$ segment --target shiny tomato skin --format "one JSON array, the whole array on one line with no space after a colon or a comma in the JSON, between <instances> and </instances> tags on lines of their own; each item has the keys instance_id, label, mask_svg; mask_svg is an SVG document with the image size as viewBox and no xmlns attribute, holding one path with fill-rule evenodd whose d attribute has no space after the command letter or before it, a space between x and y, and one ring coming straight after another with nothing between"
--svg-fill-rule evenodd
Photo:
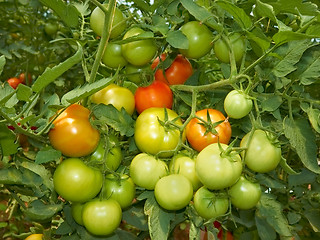
<instances>
[{"instance_id":1,"label":"shiny tomato skin","mask_svg":"<svg viewBox=\"0 0 320 240\"><path fill-rule=\"evenodd\" d=\"M206 133L206 127L202 125L202 121L194 117L187 125L186 130L186 136L188 141L194 150L200 151L210 144L215 143L219 141L221 143L228 144L230 140L232 131L230 123L220 111L215 109L204 109L196 112L196 116L204 120L204 121L208 121L207 118L207 112L209 112L210 118L212 123L224 121L215 127L217 134L210 132Z\"/></svg>"},{"instance_id":2,"label":"shiny tomato skin","mask_svg":"<svg viewBox=\"0 0 320 240\"><path fill-rule=\"evenodd\" d=\"M193 69L191 64L187 58L180 54L178 54L174 60L168 68L164 70L160 67L160 68L156 70L154 77L155 77L155 81L160 81L170 85L184 84L192 74L193 73ZM159 61L159 56L153 63L151 67L154 67Z\"/></svg>"},{"instance_id":3,"label":"shiny tomato skin","mask_svg":"<svg viewBox=\"0 0 320 240\"><path fill-rule=\"evenodd\" d=\"M101 193L102 197L106 199L113 199L117 201L120 205L122 209L128 208L131 205L136 193L135 185L133 181L129 176L125 174L121 175L119 180L115 175L111 174L108 174L105 178L103 187Z\"/></svg>"},{"instance_id":4,"label":"shiny tomato skin","mask_svg":"<svg viewBox=\"0 0 320 240\"><path fill-rule=\"evenodd\" d=\"M181 30L183 34L187 37L189 44L188 49L179 49L180 52L186 57L192 59L197 59L209 53L213 45L212 40L213 42L213 35L212 33L206 25L200 22L196 21L189 21L182 26L180 30Z\"/></svg>"},{"instance_id":5,"label":"shiny tomato skin","mask_svg":"<svg viewBox=\"0 0 320 240\"><path fill-rule=\"evenodd\" d=\"M248 142L251 134L251 132L247 133L243 138L240 143L240 147L248 148L243 152L244 161L247 167L253 171L261 173L265 173L274 170L278 165L281 159L281 147L277 146L270 141L269 138L273 137L271 134L259 129L255 130L250 141L250 143Z\"/></svg>"},{"instance_id":6,"label":"shiny tomato skin","mask_svg":"<svg viewBox=\"0 0 320 240\"><path fill-rule=\"evenodd\" d=\"M245 50L245 43L243 39L240 34L236 33L229 36L229 39L232 49L234 53L235 60L236 62L240 62L244 54ZM228 45L226 44L224 40L220 38L220 39L215 42L214 45L214 51L216 56L221 62L228 63L230 62L229 49Z\"/></svg>"},{"instance_id":7,"label":"shiny tomato skin","mask_svg":"<svg viewBox=\"0 0 320 240\"><path fill-rule=\"evenodd\" d=\"M135 97L135 107L137 111L139 114L144 111L144 110L152 107L167 108L171 109L173 104L173 94L169 86L166 84L162 82L154 81L149 85L145 87L138 87L134 95Z\"/></svg>"},{"instance_id":8,"label":"shiny tomato skin","mask_svg":"<svg viewBox=\"0 0 320 240\"><path fill-rule=\"evenodd\" d=\"M135 102L133 93L127 88L126 87L122 87L112 83L113 84L110 84L106 87L99 91L95 93L91 96L91 101L96 104L102 103L106 105L110 104L112 105L120 111L123 107L129 115L132 115L135 109Z\"/></svg>"},{"instance_id":9,"label":"shiny tomato skin","mask_svg":"<svg viewBox=\"0 0 320 240\"><path fill-rule=\"evenodd\" d=\"M240 155L234 152L232 152L228 155L225 156L220 147L221 147L224 151L228 147L226 144L220 143L220 146L217 142L209 145L205 148L198 154L196 159L195 166L196 172L198 177L205 187L211 190L218 190L226 188L231 186L237 182L241 175L242 171L242 161Z\"/></svg>"},{"instance_id":10,"label":"shiny tomato skin","mask_svg":"<svg viewBox=\"0 0 320 240\"><path fill-rule=\"evenodd\" d=\"M252 101L243 91L237 90L231 90L227 95L224 101L224 109L230 118L239 119L245 117L251 110L253 105Z\"/></svg>"},{"instance_id":11,"label":"shiny tomato skin","mask_svg":"<svg viewBox=\"0 0 320 240\"><path fill-rule=\"evenodd\" d=\"M130 165L130 176L135 184L148 190L153 190L158 180L167 174L168 170L168 168L165 162L159 159L157 159L153 156L145 153L140 153L134 157Z\"/></svg>"},{"instance_id":12,"label":"shiny tomato skin","mask_svg":"<svg viewBox=\"0 0 320 240\"><path fill-rule=\"evenodd\" d=\"M90 110L78 104L72 104L56 118L53 122L54 127L49 131L49 139L52 146L56 149L62 152L63 155L70 157L80 157L88 155L92 153L98 145L100 137L99 131L92 126L89 120Z\"/></svg>"},{"instance_id":13,"label":"shiny tomato skin","mask_svg":"<svg viewBox=\"0 0 320 240\"><path fill-rule=\"evenodd\" d=\"M218 217L226 213L228 209L229 205L229 201L227 196L223 196L223 195L220 196L216 193L211 191L204 186L202 186L202 187L198 189L194 195L193 202L194 202L194 206L196 210L199 215L200 216L205 219L209 219Z\"/></svg>"},{"instance_id":14,"label":"shiny tomato skin","mask_svg":"<svg viewBox=\"0 0 320 240\"><path fill-rule=\"evenodd\" d=\"M166 176L165 176L158 180L155 186L154 192L156 200L160 206L169 211L175 210L179 210L187 206L191 200L193 195L193 188L191 182L184 176L180 174L171 174Z\"/></svg>"},{"instance_id":15,"label":"shiny tomato skin","mask_svg":"<svg viewBox=\"0 0 320 240\"><path fill-rule=\"evenodd\" d=\"M55 191L64 199L68 201L77 202L84 202L89 200L95 197L100 191L102 187L102 183L103 179L101 172L86 165L81 159L77 158L69 158L64 160L59 164L54 173L53 178L53 182Z\"/></svg>"},{"instance_id":16,"label":"shiny tomato skin","mask_svg":"<svg viewBox=\"0 0 320 240\"><path fill-rule=\"evenodd\" d=\"M18 85L22 83L23 85L24 83L25 82L20 79L15 77L12 78L9 78L7 81L10 86L14 89L15 89L19 86Z\"/></svg>"},{"instance_id":17,"label":"shiny tomato skin","mask_svg":"<svg viewBox=\"0 0 320 240\"><path fill-rule=\"evenodd\" d=\"M180 129L176 129L171 126L167 130L159 121L165 121L165 110L167 113L168 119L174 122L177 126L182 126L182 122L177 113L170 109L160 108L156 108L152 107L145 110L139 115L136 121L134 138L137 146L140 151L143 152L155 155L159 153L162 158L172 156L173 152L166 152L160 153L162 151L167 151L174 150L180 142ZM183 141L185 140L184 133L181 140Z\"/></svg>"},{"instance_id":18,"label":"shiny tomato skin","mask_svg":"<svg viewBox=\"0 0 320 240\"><path fill-rule=\"evenodd\" d=\"M82 217L84 225L87 230L94 235L99 236L106 236L112 234L119 226L121 222L122 216L122 210L118 202L112 199L102 200L97 199L93 199L85 204L82 211Z\"/></svg>"},{"instance_id":19,"label":"shiny tomato skin","mask_svg":"<svg viewBox=\"0 0 320 240\"><path fill-rule=\"evenodd\" d=\"M109 42L106 47L103 55L101 61L108 67L114 69L121 68L128 64L127 63L126 59L122 56L122 49L121 45L114 43Z\"/></svg>"},{"instance_id":20,"label":"shiny tomato skin","mask_svg":"<svg viewBox=\"0 0 320 240\"><path fill-rule=\"evenodd\" d=\"M29 235L26 239L25 237L25 240L43 240L43 234L33 234Z\"/></svg>"},{"instance_id":21,"label":"shiny tomato skin","mask_svg":"<svg viewBox=\"0 0 320 240\"><path fill-rule=\"evenodd\" d=\"M260 199L261 195L261 191L260 184L258 183L254 183L248 180L243 176L241 176L237 182L232 186L230 188L228 192L231 199L231 201L232 205L240 209L245 210L250 209L256 206Z\"/></svg>"}]
</instances>

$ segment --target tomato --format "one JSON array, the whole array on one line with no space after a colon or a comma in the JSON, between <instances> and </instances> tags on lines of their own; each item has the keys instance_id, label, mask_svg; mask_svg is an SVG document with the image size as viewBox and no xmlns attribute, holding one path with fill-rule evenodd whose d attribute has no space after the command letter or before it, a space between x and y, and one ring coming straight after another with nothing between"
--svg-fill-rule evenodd
<instances>
[{"instance_id":1,"label":"tomato","mask_svg":"<svg viewBox=\"0 0 320 240\"><path fill-rule=\"evenodd\" d=\"M200 152L196 158L195 167L197 175L202 183L210 190L217 190L229 187L236 183L240 177L242 172L242 163L241 158L239 154L235 152L227 153L224 152L220 149L220 146L224 150L229 146L221 143L219 147L219 143L214 143L209 145Z\"/></svg>"},{"instance_id":2,"label":"tomato","mask_svg":"<svg viewBox=\"0 0 320 240\"><path fill-rule=\"evenodd\" d=\"M108 43L106 47L103 55L101 61L108 67L115 69L124 67L127 63L126 59L122 56L122 49L121 45L113 43Z\"/></svg>"},{"instance_id":3,"label":"tomato","mask_svg":"<svg viewBox=\"0 0 320 240\"><path fill-rule=\"evenodd\" d=\"M199 215L200 216L206 219L209 219L218 217L225 214L227 212L229 205L229 201L227 195L222 193L218 193L211 191L204 186L202 186L202 187L198 189L194 195L194 196L193 200L195 209Z\"/></svg>"},{"instance_id":4,"label":"tomato","mask_svg":"<svg viewBox=\"0 0 320 240\"><path fill-rule=\"evenodd\" d=\"M53 23L46 23L44 27L45 33L50 36L55 35L57 33L58 29L58 25Z\"/></svg>"},{"instance_id":5,"label":"tomato","mask_svg":"<svg viewBox=\"0 0 320 240\"><path fill-rule=\"evenodd\" d=\"M193 187L193 190L196 191L202 184L196 174L195 167L195 160L187 156L182 155L178 155L174 157L173 157L171 161L170 160L169 168L171 173L180 174L184 175L191 183Z\"/></svg>"},{"instance_id":6,"label":"tomato","mask_svg":"<svg viewBox=\"0 0 320 240\"><path fill-rule=\"evenodd\" d=\"M68 201L77 202L84 202L89 200L96 196L100 191L102 187L103 178L100 171L90 167L86 165L81 159L77 158L69 158L61 162L56 169L53 176L53 182L55 191L63 198Z\"/></svg>"},{"instance_id":7,"label":"tomato","mask_svg":"<svg viewBox=\"0 0 320 240\"><path fill-rule=\"evenodd\" d=\"M91 101L96 104L102 103L106 105L111 104L120 111L123 107L124 108L128 114L132 115L135 109L135 102L133 93L128 89L124 87L119 86L115 84L109 84L108 86L99 91L95 93L91 96Z\"/></svg>"},{"instance_id":8,"label":"tomato","mask_svg":"<svg viewBox=\"0 0 320 240\"><path fill-rule=\"evenodd\" d=\"M256 206L260 199L261 195L261 191L260 184L258 183L254 183L248 180L243 176L241 176L239 180L232 186L230 188L228 192L230 197L231 197L231 202L236 208L247 210L245 209L250 209Z\"/></svg>"},{"instance_id":9,"label":"tomato","mask_svg":"<svg viewBox=\"0 0 320 240\"><path fill-rule=\"evenodd\" d=\"M33 234L29 235L26 239L25 237L25 240L42 240L43 238L43 234Z\"/></svg>"},{"instance_id":10,"label":"tomato","mask_svg":"<svg viewBox=\"0 0 320 240\"><path fill-rule=\"evenodd\" d=\"M93 161L103 163L105 162L107 168L108 168L113 171L116 171L120 165L123 158L123 156L121 148L119 144L119 141L115 135L113 135L109 134L107 138L107 142L106 143L104 139L101 139L97 147L90 157L90 160Z\"/></svg>"},{"instance_id":11,"label":"tomato","mask_svg":"<svg viewBox=\"0 0 320 240\"><path fill-rule=\"evenodd\" d=\"M122 53L125 59L131 64L137 66L142 66L148 63L152 60L155 55L157 51L157 47L154 40L152 39L145 39L143 40L137 40L122 44ZM123 40L127 39L131 37L146 33L145 31L140 28L136 27L129 29L125 34L123 38Z\"/></svg>"},{"instance_id":12,"label":"tomato","mask_svg":"<svg viewBox=\"0 0 320 240\"><path fill-rule=\"evenodd\" d=\"M130 165L130 175L133 181L136 185L144 188L149 190L153 190L158 180L167 174L168 169L166 164L164 161L157 159L153 156L145 153L140 153L134 157Z\"/></svg>"},{"instance_id":13,"label":"tomato","mask_svg":"<svg viewBox=\"0 0 320 240\"><path fill-rule=\"evenodd\" d=\"M230 118L239 119L245 116L251 111L252 107L252 101L243 91L237 90L231 90L227 95L224 101L224 109Z\"/></svg>"},{"instance_id":14,"label":"tomato","mask_svg":"<svg viewBox=\"0 0 320 240\"><path fill-rule=\"evenodd\" d=\"M146 77L148 73L149 67L148 65L140 66L135 66L131 64L127 64L129 65L126 65L125 70L126 76L128 79L129 80L134 83L139 84L144 80L148 79Z\"/></svg>"},{"instance_id":15,"label":"tomato","mask_svg":"<svg viewBox=\"0 0 320 240\"><path fill-rule=\"evenodd\" d=\"M154 192L156 200L160 206L167 210L179 210L187 206L191 200L193 196L193 189L192 185L188 179L184 176L180 174L172 174L163 177L159 179L155 186Z\"/></svg>"},{"instance_id":16,"label":"tomato","mask_svg":"<svg viewBox=\"0 0 320 240\"><path fill-rule=\"evenodd\" d=\"M148 108L141 113L136 120L135 131L134 136L135 142L140 151L154 155L159 154L164 157L172 156L173 152L161 152L164 151L171 151L175 149L178 145L180 141L180 129L173 126L168 121L172 122L178 126L182 126L182 122L177 113L172 110L164 108ZM184 134L182 137L182 141L184 141ZM168 119L165 119L166 115Z\"/></svg>"},{"instance_id":17,"label":"tomato","mask_svg":"<svg viewBox=\"0 0 320 240\"><path fill-rule=\"evenodd\" d=\"M281 159L281 148L275 144L271 143L272 134L259 129L255 130L249 142L249 137L250 139L251 132L246 134L243 138L240 143L240 147L247 148L243 154L244 160L247 167L253 171L261 173L265 173L271 171L275 169L279 163Z\"/></svg>"},{"instance_id":18,"label":"tomato","mask_svg":"<svg viewBox=\"0 0 320 240\"><path fill-rule=\"evenodd\" d=\"M169 67L165 69L165 72L161 67L157 69L154 76L156 81L161 81L166 83L170 85L180 84L184 84L187 80L192 74L193 73L193 69L191 63L188 61L189 60L180 54L176 56L176 57ZM150 66L154 68L155 68L156 63L159 62L159 57L154 60L152 65Z\"/></svg>"},{"instance_id":19,"label":"tomato","mask_svg":"<svg viewBox=\"0 0 320 240\"><path fill-rule=\"evenodd\" d=\"M23 85L24 83L21 79L14 77L13 78L9 78L7 81L10 86L14 89L15 89L19 86L18 85L22 83Z\"/></svg>"},{"instance_id":20,"label":"tomato","mask_svg":"<svg viewBox=\"0 0 320 240\"><path fill-rule=\"evenodd\" d=\"M112 174L108 174L105 178L104 184L102 190L102 196L107 199L113 199L117 201L120 205L122 209L124 209L130 206L131 206L133 200L135 196L136 188L135 190L135 185L133 181L128 175L124 174L120 176L120 178Z\"/></svg>"},{"instance_id":21,"label":"tomato","mask_svg":"<svg viewBox=\"0 0 320 240\"><path fill-rule=\"evenodd\" d=\"M31 82L32 81L32 77L30 73L27 74L27 78L26 75L26 73L22 73L19 75L19 79L20 79L22 83L27 83L29 85Z\"/></svg>"},{"instance_id":22,"label":"tomato","mask_svg":"<svg viewBox=\"0 0 320 240\"><path fill-rule=\"evenodd\" d=\"M98 145L100 137L99 131L92 126L89 120L90 111L86 108L78 104L73 104L65 109L53 122L54 126L49 132L49 139L52 146L56 149L62 152L65 156L72 157L80 157L88 155L92 153Z\"/></svg>"},{"instance_id":23,"label":"tomato","mask_svg":"<svg viewBox=\"0 0 320 240\"><path fill-rule=\"evenodd\" d=\"M113 233L117 229L121 222L122 216L122 210L118 202L112 199L102 200L97 199L93 199L85 204L82 211L82 217L84 225L87 230L94 235L100 236L109 235Z\"/></svg>"},{"instance_id":24,"label":"tomato","mask_svg":"<svg viewBox=\"0 0 320 240\"><path fill-rule=\"evenodd\" d=\"M236 33L233 34L228 37L234 54L235 60L236 62L240 62L244 54L245 50L245 43L243 39L240 34ZM214 51L216 56L220 61L225 63L229 63L230 61L229 53L230 53L228 45L226 44L224 40L220 38L220 39L215 42L214 45Z\"/></svg>"},{"instance_id":25,"label":"tomato","mask_svg":"<svg viewBox=\"0 0 320 240\"><path fill-rule=\"evenodd\" d=\"M145 87L138 87L134 95L135 99L135 107L138 113L140 113L144 111L144 110L152 107L167 108L171 109L173 104L173 94L169 86L166 84L162 82L154 81L149 85Z\"/></svg>"},{"instance_id":26,"label":"tomato","mask_svg":"<svg viewBox=\"0 0 320 240\"><path fill-rule=\"evenodd\" d=\"M125 30L127 26L125 17L120 9L116 8L115 7L115 12L113 17L112 28L110 35L110 39L115 38L121 35ZM94 33L98 35L98 36L102 36L104 24L105 15L103 11L98 7L96 7L92 12L90 16L90 25ZM103 4L107 9L108 5L109 4Z\"/></svg>"},{"instance_id":27,"label":"tomato","mask_svg":"<svg viewBox=\"0 0 320 240\"><path fill-rule=\"evenodd\" d=\"M82 211L85 203L72 203L71 208L71 212L72 216L76 223L78 223L78 224L83 226Z\"/></svg>"},{"instance_id":28,"label":"tomato","mask_svg":"<svg viewBox=\"0 0 320 240\"><path fill-rule=\"evenodd\" d=\"M231 125L225 117L221 112L215 109L204 109L196 112L196 115L198 118L193 118L186 126L186 136L188 141L194 150L200 151L210 144L215 143L219 141L221 143L228 144L230 140L231 136ZM210 122L207 117L208 113L210 117ZM199 118L204 121L199 120ZM218 124L221 120L222 122Z\"/></svg>"},{"instance_id":29,"label":"tomato","mask_svg":"<svg viewBox=\"0 0 320 240\"><path fill-rule=\"evenodd\" d=\"M212 33L206 25L200 22L196 21L192 21L185 23L181 28L182 33L187 37L188 41L189 44L188 49L179 49L179 50L185 57L190 58L197 59L209 53L213 45L212 40L213 42L213 35Z\"/></svg>"}]
</instances>

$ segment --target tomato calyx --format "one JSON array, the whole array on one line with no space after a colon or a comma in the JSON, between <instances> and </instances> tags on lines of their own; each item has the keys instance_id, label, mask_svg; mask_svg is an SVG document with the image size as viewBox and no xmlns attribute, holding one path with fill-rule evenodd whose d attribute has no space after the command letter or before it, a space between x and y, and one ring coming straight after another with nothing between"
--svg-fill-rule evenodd
<instances>
[{"instance_id":1,"label":"tomato calyx","mask_svg":"<svg viewBox=\"0 0 320 240\"><path fill-rule=\"evenodd\" d=\"M176 129L180 130L182 128L174 123L179 119L181 118L179 116L171 120L169 120L168 112L166 108L164 108L164 120L161 120L158 116L157 118L160 125L163 126L166 131L174 130Z\"/></svg>"},{"instance_id":2,"label":"tomato calyx","mask_svg":"<svg viewBox=\"0 0 320 240\"><path fill-rule=\"evenodd\" d=\"M196 118L202 121L197 124L204 126L206 130L205 129L204 135L211 133L215 135L219 134L218 133L218 130L217 132L216 127L220 125L222 123L226 121L228 121L227 118L225 120L221 120L216 122L212 122L211 119L209 111L207 109L207 121L206 121L200 117L196 116Z\"/></svg>"}]
</instances>

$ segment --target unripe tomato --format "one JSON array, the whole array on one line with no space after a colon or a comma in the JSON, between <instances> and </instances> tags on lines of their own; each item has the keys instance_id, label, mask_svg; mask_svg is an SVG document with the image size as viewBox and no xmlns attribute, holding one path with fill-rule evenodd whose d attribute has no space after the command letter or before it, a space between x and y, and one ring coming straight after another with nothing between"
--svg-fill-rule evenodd
<instances>
[{"instance_id":1,"label":"unripe tomato","mask_svg":"<svg viewBox=\"0 0 320 240\"><path fill-rule=\"evenodd\" d=\"M46 34L48 34L50 36L55 35L57 33L58 29L58 25L54 23L46 23L44 29Z\"/></svg>"},{"instance_id":2,"label":"unripe tomato","mask_svg":"<svg viewBox=\"0 0 320 240\"><path fill-rule=\"evenodd\" d=\"M113 43L108 43L106 47L103 55L101 61L107 66L114 69L121 68L127 64L127 62L125 58L123 57L122 53L122 49L121 45Z\"/></svg>"},{"instance_id":3,"label":"unripe tomato","mask_svg":"<svg viewBox=\"0 0 320 240\"><path fill-rule=\"evenodd\" d=\"M183 25L180 30L181 30L183 34L187 37L189 44L188 49L179 49L179 50L185 57L190 58L197 59L209 53L213 45L212 40L213 42L213 35L212 33L206 25L200 22L196 21L190 21Z\"/></svg>"},{"instance_id":4,"label":"unripe tomato","mask_svg":"<svg viewBox=\"0 0 320 240\"><path fill-rule=\"evenodd\" d=\"M135 109L135 101L133 93L128 89L124 87L119 86L115 84L109 84L108 86L99 91L95 93L91 96L91 100L92 102L97 104L102 103L106 105L110 104L112 105L120 111L123 107L124 108L128 114L132 115Z\"/></svg>"},{"instance_id":5,"label":"unripe tomato","mask_svg":"<svg viewBox=\"0 0 320 240\"><path fill-rule=\"evenodd\" d=\"M84 206L85 203L84 203L74 202L76 203L72 203L71 208L71 212L72 216L76 223L78 223L78 224L83 226L82 214L82 210Z\"/></svg>"},{"instance_id":6,"label":"unripe tomato","mask_svg":"<svg viewBox=\"0 0 320 240\"><path fill-rule=\"evenodd\" d=\"M229 38L232 50L233 50L235 61L238 62L241 60L244 54L245 50L245 43L243 39L240 34L236 33L230 35ZM228 63L230 62L230 58L229 53L230 53L228 45L227 45L223 39L218 39L214 44L214 51L216 56L221 62Z\"/></svg>"},{"instance_id":7,"label":"unripe tomato","mask_svg":"<svg viewBox=\"0 0 320 240\"><path fill-rule=\"evenodd\" d=\"M72 104L56 118L53 122L54 126L49 132L49 138L50 142L54 148L62 152L65 156L74 157L80 157L88 155L94 151L97 146L99 142L100 136L99 131L92 126L89 120L90 111L86 108L78 104Z\"/></svg>"},{"instance_id":8,"label":"unripe tomato","mask_svg":"<svg viewBox=\"0 0 320 240\"><path fill-rule=\"evenodd\" d=\"M19 86L18 85L22 83L23 85L24 83L25 82L20 79L15 77L12 78L9 78L7 81L10 86L14 89L15 89Z\"/></svg>"},{"instance_id":9,"label":"unripe tomato","mask_svg":"<svg viewBox=\"0 0 320 240\"><path fill-rule=\"evenodd\" d=\"M125 68L126 77L132 82L136 84L140 84L144 79L148 79L146 77L148 73L146 72L150 71L148 65L140 66L135 66L131 64L127 64Z\"/></svg>"},{"instance_id":10,"label":"unripe tomato","mask_svg":"<svg viewBox=\"0 0 320 240\"><path fill-rule=\"evenodd\" d=\"M116 7L115 11L112 24L112 28L110 36L111 39L117 37L122 34L125 30L127 26L125 17L122 12L122 11L117 8ZM99 36L102 36L104 24L105 16L104 12L98 7L96 7L92 12L90 18L90 25L94 33L95 33ZM108 5L109 4L103 4L107 9Z\"/></svg>"},{"instance_id":11,"label":"unripe tomato","mask_svg":"<svg viewBox=\"0 0 320 240\"><path fill-rule=\"evenodd\" d=\"M253 105L252 101L244 92L237 90L231 90L227 95L224 101L224 109L230 118L239 119L247 115L251 110Z\"/></svg>"},{"instance_id":12,"label":"unripe tomato","mask_svg":"<svg viewBox=\"0 0 320 240\"><path fill-rule=\"evenodd\" d=\"M43 238L43 234L33 234L29 235L26 239L25 237L25 240L42 240Z\"/></svg>"}]
</instances>

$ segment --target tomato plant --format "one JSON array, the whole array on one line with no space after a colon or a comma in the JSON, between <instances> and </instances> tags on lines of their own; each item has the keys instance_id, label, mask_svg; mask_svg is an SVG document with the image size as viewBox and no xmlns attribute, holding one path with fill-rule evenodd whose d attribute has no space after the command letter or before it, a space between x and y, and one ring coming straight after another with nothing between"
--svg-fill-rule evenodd
<instances>
[{"instance_id":1,"label":"tomato plant","mask_svg":"<svg viewBox=\"0 0 320 240\"><path fill-rule=\"evenodd\" d=\"M100 136L99 131L92 126L89 120L90 110L78 104L73 104L62 112L54 119L53 123L54 127L49 131L49 138L50 142L54 148L62 152L65 156L72 157L79 157L88 155L94 151L97 146L99 142Z\"/></svg>"},{"instance_id":2,"label":"tomato plant","mask_svg":"<svg viewBox=\"0 0 320 240\"><path fill-rule=\"evenodd\" d=\"M82 211L82 215L83 223L87 230L91 233L98 236L104 236L112 234L117 228L120 224L122 217L122 211L120 206L118 202L112 199L102 200L97 199L93 199L85 204Z\"/></svg>"},{"instance_id":3,"label":"tomato plant","mask_svg":"<svg viewBox=\"0 0 320 240\"><path fill-rule=\"evenodd\" d=\"M160 206L167 210L179 210L187 206L192 198L193 194L193 188L191 183L186 177L181 174L172 174L165 176L158 180L155 186L154 193L156 199Z\"/></svg>"},{"instance_id":4,"label":"tomato plant","mask_svg":"<svg viewBox=\"0 0 320 240\"><path fill-rule=\"evenodd\" d=\"M225 149L227 149L228 145L220 143L214 143L209 145L200 152L197 157L195 163L195 167L197 175L200 180L208 189L213 190L217 190L226 188L231 186L236 183L240 176L242 172L242 163L240 155L236 152L229 152ZM219 177L222 175L224 176L223 178Z\"/></svg>"},{"instance_id":5,"label":"tomato plant","mask_svg":"<svg viewBox=\"0 0 320 240\"><path fill-rule=\"evenodd\" d=\"M124 87L119 86L115 84L109 84L108 86L99 91L95 93L91 96L91 101L96 104L102 103L106 105L110 104L112 105L120 111L123 107L127 112L128 114L132 115L135 109L135 102L133 93L128 89Z\"/></svg>"},{"instance_id":6,"label":"tomato plant","mask_svg":"<svg viewBox=\"0 0 320 240\"><path fill-rule=\"evenodd\" d=\"M232 49L232 53L233 51L235 61L237 62L241 61L242 58L245 52L245 42L240 34L236 33L231 35L228 38L229 43L227 44L225 39L221 38L214 43L214 51L216 56L221 62L228 63L230 62L230 54Z\"/></svg>"},{"instance_id":7,"label":"tomato plant","mask_svg":"<svg viewBox=\"0 0 320 240\"><path fill-rule=\"evenodd\" d=\"M154 77L155 77L155 81L159 81L164 82L170 85L180 84L184 84L192 74L193 73L193 69L191 64L188 59L183 56L179 53L168 68L164 69L160 66L155 72ZM153 62L151 66L152 69L155 69L158 65L160 61L158 56ZM162 62L163 61L165 60L165 55L161 55Z\"/></svg>"},{"instance_id":8,"label":"tomato plant","mask_svg":"<svg viewBox=\"0 0 320 240\"><path fill-rule=\"evenodd\" d=\"M130 176L135 184L138 186L142 187L149 190L153 190L158 180L167 174L167 170L168 170L167 164L163 161L145 153L140 153L134 157L130 165Z\"/></svg>"},{"instance_id":9,"label":"tomato plant","mask_svg":"<svg viewBox=\"0 0 320 240\"><path fill-rule=\"evenodd\" d=\"M245 116L252 110L252 106L253 104L251 99L244 93L240 91L236 90L231 90L227 95L224 101L224 109L228 116L235 119L239 119Z\"/></svg>"},{"instance_id":10,"label":"tomato plant","mask_svg":"<svg viewBox=\"0 0 320 240\"><path fill-rule=\"evenodd\" d=\"M108 43L105 49L104 53L102 57L102 62L107 66L114 69L120 68L125 66L127 63L126 59L122 56L122 49L121 45L114 43Z\"/></svg>"},{"instance_id":11,"label":"tomato plant","mask_svg":"<svg viewBox=\"0 0 320 240\"><path fill-rule=\"evenodd\" d=\"M161 153L161 156L170 156L174 153L170 152L175 149L179 143L181 139L180 138L181 133L179 128L182 124L181 120L176 113L172 110L164 108L148 108L139 115L136 121L134 138L136 144L140 151L151 154L157 154ZM176 126L172 125L175 124Z\"/></svg>"},{"instance_id":12,"label":"tomato plant","mask_svg":"<svg viewBox=\"0 0 320 240\"><path fill-rule=\"evenodd\" d=\"M272 134L259 129L252 132L246 134L241 141L240 147L245 147L247 148L243 154L245 163L247 167L254 171L262 173L268 172L274 170L278 165L281 159L281 150L280 146L277 146L277 142L271 142L274 141Z\"/></svg>"},{"instance_id":13,"label":"tomato plant","mask_svg":"<svg viewBox=\"0 0 320 240\"><path fill-rule=\"evenodd\" d=\"M196 117L191 120L188 124L186 128L186 136L188 141L192 147L199 152L204 148L210 144L215 143L219 141L221 143L228 144L230 140L231 136L231 128L230 124L223 114L219 111L215 109L203 109L196 112Z\"/></svg>"},{"instance_id":14,"label":"tomato plant","mask_svg":"<svg viewBox=\"0 0 320 240\"><path fill-rule=\"evenodd\" d=\"M135 99L135 107L138 113L142 112L146 109L153 107L166 108L171 109L173 104L173 94L171 90L168 85L162 82L154 81L149 85L144 87L142 86L137 88L137 89L134 95Z\"/></svg>"}]
</instances>

